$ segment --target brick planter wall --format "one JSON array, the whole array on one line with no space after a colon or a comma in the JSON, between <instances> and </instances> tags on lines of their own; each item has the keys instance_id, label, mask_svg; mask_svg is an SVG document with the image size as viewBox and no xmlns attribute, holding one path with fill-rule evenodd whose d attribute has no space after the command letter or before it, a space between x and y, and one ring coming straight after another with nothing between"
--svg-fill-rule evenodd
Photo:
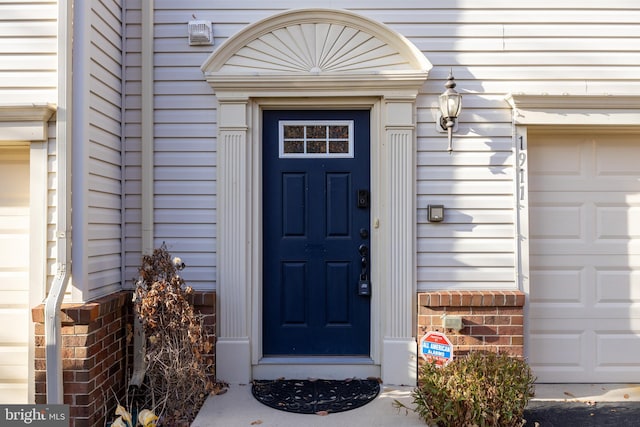
<instances>
[{"instance_id":1,"label":"brick planter wall","mask_svg":"<svg viewBox=\"0 0 640 427\"><path fill-rule=\"evenodd\" d=\"M115 407L114 393L118 396L125 396L127 349L126 341L127 327L131 320L131 298L129 292L120 292L91 302L76 304L63 304L61 312L64 395L64 403L70 405L71 426L77 427L104 426L105 407ZM31 311L35 323L35 392L35 401L39 404L46 404L46 370L44 327L44 306L38 306Z\"/></svg>"},{"instance_id":2,"label":"brick planter wall","mask_svg":"<svg viewBox=\"0 0 640 427\"><path fill-rule=\"evenodd\" d=\"M418 326L417 337L419 341L427 331L437 331L445 333L454 346L454 357L478 350L500 352L505 352L515 356L523 356L524 338L524 315L523 311L525 299L524 293L517 291L435 291L433 292L418 293ZM452 329L443 329L442 324L442 314L461 316L463 321L463 329L459 332Z\"/></svg>"},{"instance_id":3,"label":"brick planter wall","mask_svg":"<svg viewBox=\"0 0 640 427\"><path fill-rule=\"evenodd\" d=\"M126 388L132 364L132 344L126 340L132 329L133 310L130 292L120 292L90 302L77 304L63 304L61 311L64 396L64 403L70 405L71 427L104 427L105 419L112 420L116 406L115 395L122 401L126 395ZM35 324L35 401L39 404L46 404L46 371L44 324L44 307L40 305L31 311ZM205 320L205 326L210 333L215 333L215 292L195 292L192 299L195 311L208 315ZM210 360L214 362L215 348Z\"/></svg>"},{"instance_id":4,"label":"brick planter wall","mask_svg":"<svg viewBox=\"0 0 640 427\"><path fill-rule=\"evenodd\" d=\"M215 346L216 324L216 292L202 292L194 291L190 299L190 303L193 304L195 313L204 315L204 328L209 337L210 341L213 346L213 349L210 354L206 356L207 362L213 367L209 373L210 377L213 383L215 380Z\"/></svg>"}]
</instances>

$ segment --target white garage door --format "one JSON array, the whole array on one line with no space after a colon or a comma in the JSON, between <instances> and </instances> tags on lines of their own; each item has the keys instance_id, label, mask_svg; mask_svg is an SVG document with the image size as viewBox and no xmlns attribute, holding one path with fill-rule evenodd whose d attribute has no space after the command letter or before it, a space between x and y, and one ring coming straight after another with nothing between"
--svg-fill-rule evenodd
<instances>
[{"instance_id":1,"label":"white garage door","mask_svg":"<svg viewBox=\"0 0 640 427\"><path fill-rule=\"evenodd\" d=\"M530 256L530 284L528 352L530 363L539 382L640 382L640 136L595 134L569 135L555 134L537 135L529 136Z\"/></svg>"},{"instance_id":2,"label":"white garage door","mask_svg":"<svg viewBox=\"0 0 640 427\"><path fill-rule=\"evenodd\" d=\"M28 403L28 391L27 387L28 373L29 318L29 287L28 272L29 250L29 154L28 147L0 148L0 404Z\"/></svg>"}]
</instances>

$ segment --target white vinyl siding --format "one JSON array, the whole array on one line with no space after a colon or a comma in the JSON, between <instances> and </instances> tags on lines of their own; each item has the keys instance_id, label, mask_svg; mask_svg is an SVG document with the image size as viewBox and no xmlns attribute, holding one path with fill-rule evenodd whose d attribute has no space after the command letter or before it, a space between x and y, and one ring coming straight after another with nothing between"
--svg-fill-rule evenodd
<instances>
[{"instance_id":1,"label":"white vinyl siding","mask_svg":"<svg viewBox=\"0 0 640 427\"><path fill-rule=\"evenodd\" d=\"M57 63L56 57L57 47L57 1L26 1L0 2L0 105L15 104L46 103L55 103L57 79L56 71Z\"/></svg>"},{"instance_id":2,"label":"white vinyl siding","mask_svg":"<svg viewBox=\"0 0 640 427\"><path fill-rule=\"evenodd\" d=\"M193 19L189 3L156 2L155 22L154 121L154 226L155 248L164 242L173 256L180 256L187 265L183 275L188 284L197 289L213 289L216 275L216 138L217 134L215 100L210 86L205 82L200 67L210 53L211 46L189 47L186 30L188 20ZM140 164L141 151L140 99L140 9L132 4L127 9L127 69L128 82L126 92L126 148L125 225L126 253L124 279L136 278L141 259Z\"/></svg>"},{"instance_id":3,"label":"white vinyl siding","mask_svg":"<svg viewBox=\"0 0 640 427\"><path fill-rule=\"evenodd\" d=\"M445 3L368 1L348 0L334 5L382 22L414 42L434 66L418 100L416 172L417 290L516 288L515 174L512 141L512 110L504 98L508 93L557 94L617 94L640 93L640 4L632 0L618 2L594 1L546 1L463 0ZM155 0L155 87L155 243L166 242L172 252L189 263L184 277L198 288L214 288L216 261L216 142L217 124L215 98L199 67L223 41L249 24L290 8L327 7L326 2L305 0L246 1L214 2ZM134 277L140 261L140 97L140 13L138 3L128 4L126 135L126 277ZM451 68L464 98L458 133L454 134L454 153L446 153L446 136L435 129L437 99ZM187 22L195 18L213 22L214 46L187 46ZM426 221L428 204L445 205L445 221L436 224Z\"/></svg>"},{"instance_id":4,"label":"white vinyl siding","mask_svg":"<svg viewBox=\"0 0 640 427\"><path fill-rule=\"evenodd\" d=\"M91 1L90 14L87 18L90 23L87 43L89 55L84 62L87 86L83 97L88 101L88 105L75 105L76 109L84 109L83 114L89 119L83 133L87 138L81 151L84 169L82 177L74 176L75 180L82 179L83 195L85 206L84 216L85 228L82 241L74 240L74 245L82 245L81 259L75 259L80 251L74 253L74 267L82 263L82 268L74 269L74 285L79 286L77 299L90 300L121 289L122 205L121 149L122 59L122 0ZM73 159L76 164L79 159ZM73 237L80 237L79 233Z\"/></svg>"},{"instance_id":5,"label":"white vinyl siding","mask_svg":"<svg viewBox=\"0 0 640 427\"><path fill-rule=\"evenodd\" d=\"M637 42L640 32L632 23L640 22L639 5L630 3L612 5L602 2L577 3L560 8L557 2L483 2L459 1L452 9L441 8L413 10L403 8L392 11L358 11L368 16L381 20L410 39L434 65L425 88L425 96L418 99L417 210L418 239L417 246L418 289L486 288L515 288L514 235L514 158L512 152L511 108L503 101L507 93L565 93L573 95L611 93L626 93L630 83L638 93L640 53ZM464 97L458 132L454 136L454 154L446 153L446 138L434 129L436 96L444 90L443 85L450 68L456 78L457 89ZM430 224L426 219L427 204L443 204L446 210L444 223Z\"/></svg>"}]
</instances>

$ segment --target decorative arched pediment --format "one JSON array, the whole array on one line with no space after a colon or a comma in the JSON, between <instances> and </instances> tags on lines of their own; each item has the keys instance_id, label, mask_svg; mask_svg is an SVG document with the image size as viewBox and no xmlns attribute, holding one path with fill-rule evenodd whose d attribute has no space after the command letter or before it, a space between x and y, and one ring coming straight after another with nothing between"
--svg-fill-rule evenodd
<instances>
[{"instance_id":1,"label":"decorative arched pediment","mask_svg":"<svg viewBox=\"0 0 640 427\"><path fill-rule=\"evenodd\" d=\"M426 78L431 65L420 51L408 40L385 25L345 10L313 9L300 9L277 14L249 26L224 42L207 60L201 68L214 88L250 85L261 85L273 88L298 80L308 84L324 84L328 87L342 86L347 87L355 84L396 81L419 86Z\"/></svg>"}]
</instances>

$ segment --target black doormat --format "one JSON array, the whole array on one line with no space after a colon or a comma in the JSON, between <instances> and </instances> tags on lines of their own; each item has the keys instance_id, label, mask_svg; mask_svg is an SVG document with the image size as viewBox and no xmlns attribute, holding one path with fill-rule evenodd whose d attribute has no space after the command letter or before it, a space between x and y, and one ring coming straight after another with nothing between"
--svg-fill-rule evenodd
<instances>
[{"instance_id":1,"label":"black doormat","mask_svg":"<svg viewBox=\"0 0 640 427\"><path fill-rule=\"evenodd\" d=\"M322 414L342 412L360 407L375 399L381 389L378 379L349 379L345 380L265 380L253 381L252 393L257 400L270 407L289 412L303 414Z\"/></svg>"}]
</instances>

